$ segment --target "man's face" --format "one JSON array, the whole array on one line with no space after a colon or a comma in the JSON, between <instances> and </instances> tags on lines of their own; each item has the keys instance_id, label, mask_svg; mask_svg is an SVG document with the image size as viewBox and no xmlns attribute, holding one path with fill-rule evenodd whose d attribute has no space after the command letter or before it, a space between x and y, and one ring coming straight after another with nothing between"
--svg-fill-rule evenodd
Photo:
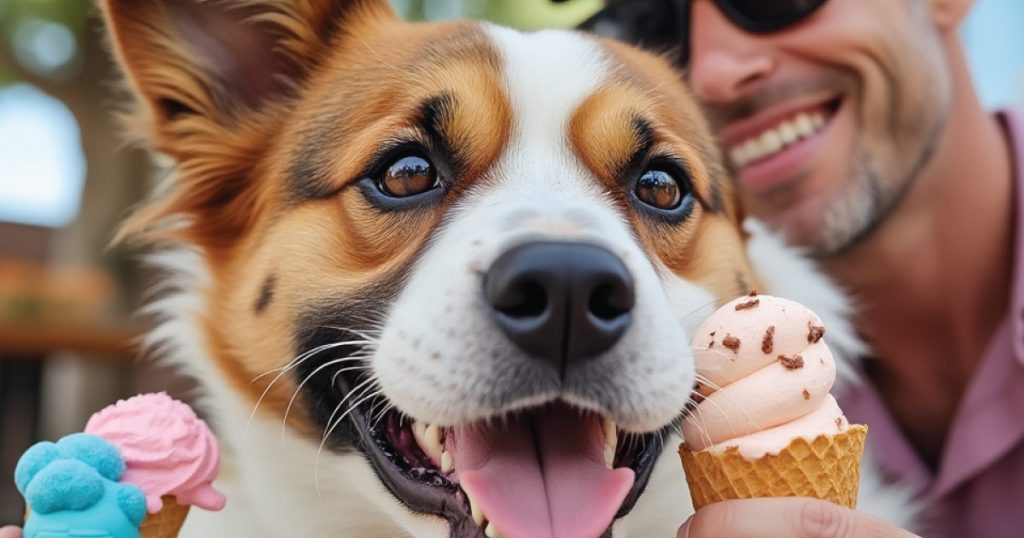
<instances>
[{"instance_id":1,"label":"man's face","mask_svg":"<svg viewBox=\"0 0 1024 538\"><path fill-rule=\"evenodd\" d=\"M933 150L951 106L952 84L940 33L930 17L929 0L831 0L806 19L779 32L752 35L736 27L711 1L699 0L692 4L689 79L715 125L727 162L737 178L749 212L787 235L790 241L821 255L835 254L867 234L896 206Z\"/></svg>"}]
</instances>

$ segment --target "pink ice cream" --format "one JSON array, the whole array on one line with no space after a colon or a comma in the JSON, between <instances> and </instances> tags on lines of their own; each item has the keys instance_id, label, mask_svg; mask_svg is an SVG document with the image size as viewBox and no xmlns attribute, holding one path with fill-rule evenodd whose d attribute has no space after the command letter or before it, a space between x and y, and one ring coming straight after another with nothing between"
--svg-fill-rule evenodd
<instances>
[{"instance_id":1,"label":"pink ice cream","mask_svg":"<svg viewBox=\"0 0 1024 538\"><path fill-rule=\"evenodd\" d=\"M126 463L126 470L120 481L138 486L145 493L148 513L158 513L163 507L162 495L174 495L179 504L194 505L207 510L220 510L226 503L225 497L211 486L219 471L219 458L217 442L205 422L199 418L189 406L162 393L141 395L120 401L93 415L88 422L85 431L103 438L119 449Z\"/></svg>"},{"instance_id":2,"label":"pink ice cream","mask_svg":"<svg viewBox=\"0 0 1024 538\"><path fill-rule=\"evenodd\" d=\"M768 454L776 455L798 436L811 441L821 434L835 434L847 430L849 424L830 392L836 377L836 366L831 352L823 340L825 329L819 317L800 303L772 296L751 294L731 301L714 313L696 332L692 345L700 386L697 391L705 398L683 424L683 433L686 444L692 451L709 450L718 453L735 446L746 459L758 459Z\"/></svg>"}]
</instances>

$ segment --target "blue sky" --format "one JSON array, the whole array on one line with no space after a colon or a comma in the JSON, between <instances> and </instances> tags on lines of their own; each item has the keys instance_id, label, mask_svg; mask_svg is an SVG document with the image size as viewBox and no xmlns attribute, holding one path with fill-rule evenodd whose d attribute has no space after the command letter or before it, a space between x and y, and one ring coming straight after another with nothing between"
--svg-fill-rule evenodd
<instances>
[{"instance_id":1,"label":"blue sky","mask_svg":"<svg viewBox=\"0 0 1024 538\"><path fill-rule=\"evenodd\" d=\"M979 96L987 108L1014 106L1024 110L1024 30L1024 0L979 0L961 29L971 70L978 86Z\"/></svg>"},{"instance_id":2,"label":"blue sky","mask_svg":"<svg viewBox=\"0 0 1024 538\"><path fill-rule=\"evenodd\" d=\"M61 102L27 85L17 84L0 91L0 220L47 226L61 226L71 221L77 212L84 182L85 164L78 128L74 118Z\"/></svg>"}]
</instances>

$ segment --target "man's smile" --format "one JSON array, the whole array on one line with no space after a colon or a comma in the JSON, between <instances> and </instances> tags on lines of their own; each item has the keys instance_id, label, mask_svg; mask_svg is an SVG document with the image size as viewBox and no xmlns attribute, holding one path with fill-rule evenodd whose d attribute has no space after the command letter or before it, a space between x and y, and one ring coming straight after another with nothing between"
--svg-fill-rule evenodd
<instances>
[{"instance_id":1,"label":"man's smile","mask_svg":"<svg viewBox=\"0 0 1024 538\"><path fill-rule=\"evenodd\" d=\"M742 187L753 192L768 190L795 177L805 167L808 160L820 150L833 119L841 108L844 99L834 96L801 100L769 108L749 117L730 124L722 129L721 136L724 151L735 170Z\"/></svg>"}]
</instances>

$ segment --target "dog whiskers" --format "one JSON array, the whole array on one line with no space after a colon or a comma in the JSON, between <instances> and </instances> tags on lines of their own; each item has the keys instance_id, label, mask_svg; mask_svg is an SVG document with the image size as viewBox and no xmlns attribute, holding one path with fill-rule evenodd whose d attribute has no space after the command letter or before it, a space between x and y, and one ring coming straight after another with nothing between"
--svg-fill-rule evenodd
<instances>
[{"instance_id":1,"label":"dog whiskers","mask_svg":"<svg viewBox=\"0 0 1024 538\"><path fill-rule=\"evenodd\" d=\"M372 389L372 386L367 386L374 382L374 377L368 377L368 378L359 383L354 387L339 401L328 420L326 424L328 428L335 423L335 418L346 402L351 398L354 400L360 397L356 396L360 391L367 392ZM324 437L325 441L329 435L329 432L325 432Z\"/></svg>"},{"instance_id":2,"label":"dog whiskers","mask_svg":"<svg viewBox=\"0 0 1024 538\"><path fill-rule=\"evenodd\" d=\"M716 391L721 389L722 387L713 382L705 376L699 373L695 373L695 381L702 384L706 385L710 387Z\"/></svg>"},{"instance_id":3,"label":"dog whiskers","mask_svg":"<svg viewBox=\"0 0 1024 538\"><path fill-rule=\"evenodd\" d=\"M706 430L701 413L702 409L696 408L694 410L694 422L693 422L706 446L710 446L713 444L711 439Z\"/></svg>"},{"instance_id":4,"label":"dog whiskers","mask_svg":"<svg viewBox=\"0 0 1024 538\"><path fill-rule=\"evenodd\" d=\"M337 426L343 422L346 417L368 399L380 396L384 392L380 389L373 390L373 385L363 390L363 393L358 400L353 400L348 409L334 420L328 420L329 426L324 434L318 449L314 464L314 485L319 499L321 494L318 477L319 464L324 446ZM356 393L355 388L339 403L334 412L336 412L350 396ZM363 387L367 382L375 382L375 379L369 378L358 386Z\"/></svg>"},{"instance_id":5,"label":"dog whiskers","mask_svg":"<svg viewBox=\"0 0 1024 538\"><path fill-rule=\"evenodd\" d=\"M717 299L713 299L697 306L687 313L683 315L682 320L685 326L689 321L690 317L698 313L702 310L710 306L715 306L717 302Z\"/></svg>"},{"instance_id":6,"label":"dog whiskers","mask_svg":"<svg viewBox=\"0 0 1024 538\"><path fill-rule=\"evenodd\" d=\"M276 372L286 371L297 366L314 354L341 346L357 346L364 347L376 343L369 340L349 340L351 341L335 342L322 345L302 353L283 366L272 368L258 375L251 380L250 384L254 383L260 379Z\"/></svg>"},{"instance_id":7,"label":"dog whiskers","mask_svg":"<svg viewBox=\"0 0 1024 538\"><path fill-rule=\"evenodd\" d=\"M319 328L336 330L341 332L353 334L374 344L379 343L379 337L382 333L383 329L379 327L375 327L364 329L357 329L326 325ZM380 325L380 322L366 318L361 320L370 325Z\"/></svg>"},{"instance_id":8,"label":"dog whiskers","mask_svg":"<svg viewBox=\"0 0 1024 538\"><path fill-rule=\"evenodd\" d=\"M710 447L713 443L711 438L708 433L703 415L703 409L695 403L692 412L692 422L697 429L706 445ZM702 376L698 376L698 378L703 380L702 382L710 383L707 379ZM706 399L701 402L702 403L706 402Z\"/></svg>"},{"instance_id":9,"label":"dog whiskers","mask_svg":"<svg viewBox=\"0 0 1024 538\"><path fill-rule=\"evenodd\" d=\"M338 377L346 370L340 369L333 372L331 379L331 387L337 387L337 383ZM371 355L365 354L354 354L348 357L348 358L353 360L366 361L371 358ZM370 365L368 363L364 365L366 370L370 370Z\"/></svg>"},{"instance_id":10,"label":"dog whiskers","mask_svg":"<svg viewBox=\"0 0 1024 538\"><path fill-rule=\"evenodd\" d=\"M642 437L642 435L633 432L624 431L620 433L619 443L623 448L623 450L627 452L635 449L636 445Z\"/></svg>"},{"instance_id":11,"label":"dog whiskers","mask_svg":"<svg viewBox=\"0 0 1024 538\"><path fill-rule=\"evenodd\" d=\"M727 351L720 346L720 347L713 348L709 346L694 346L690 348L694 350L706 351L710 351L720 356L725 357L731 357L735 354L731 351Z\"/></svg>"},{"instance_id":12,"label":"dog whiskers","mask_svg":"<svg viewBox=\"0 0 1024 538\"><path fill-rule=\"evenodd\" d=\"M277 375L264 389L254 405L251 413L244 430L242 438L245 439L260 405L271 389L288 371L318 353L341 346L350 345L360 345L357 343L362 341L348 341L344 342L336 342L322 345L314 348L302 353L291 361L286 366L270 370L252 380L251 383L275 371L280 371Z\"/></svg>"},{"instance_id":13,"label":"dog whiskers","mask_svg":"<svg viewBox=\"0 0 1024 538\"><path fill-rule=\"evenodd\" d=\"M669 425L670 430L676 434L679 438L683 438L682 430L681 425L681 421L676 421Z\"/></svg>"},{"instance_id":14,"label":"dog whiskers","mask_svg":"<svg viewBox=\"0 0 1024 538\"><path fill-rule=\"evenodd\" d=\"M345 358L333 359L319 366L303 379L293 392L285 411L282 421L282 429L281 433L283 442L287 427L287 422L290 411L301 390L306 383L319 372L326 368L347 362L362 361L362 357L343 357ZM336 380L336 376L343 372L363 370L369 369L369 365L359 364L361 365L351 366L341 368L334 372L334 377L332 381Z\"/></svg>"},{"instance_id":15,"label":"dog whiskers","mask_svg":"<svg viewBox=\"0 0 1024 538\"><path fill-rule=\"evenodd\" d=\"M746 421L752 425L755 431L759 431L765 428L752 418L741 405L737 404L733 398L727 393L721 392L722 397L735 409L745 417ZM722 413L722 406L714 400L710 400L709 404L713 404L720 413L725 417L729 424L729 428L734 432L738 430L729 418L729 413ZM697 381L703 383L710 387L716 392L720 391L722 387L712 382L705 377L698 375ZM704 401L708 401L706 398Z\"/></svg>"},{"instance_id":16,"label":"dog whiskers","mask_svg":"<svg viewBox=\"0 0 1024 538\"><path fill-rule=\"evenodd\" d=\"M388 412L395 408L394 404L393 404L383 399L381 401L386 403L383 407L380 412L378 412L371 425L369 429L372 431L378 427L382 419L387 416ZM371 416L373 413L373 408L371 408ZM378 405L376 402L374 406Z\"/></svg>"}]
</instances>

